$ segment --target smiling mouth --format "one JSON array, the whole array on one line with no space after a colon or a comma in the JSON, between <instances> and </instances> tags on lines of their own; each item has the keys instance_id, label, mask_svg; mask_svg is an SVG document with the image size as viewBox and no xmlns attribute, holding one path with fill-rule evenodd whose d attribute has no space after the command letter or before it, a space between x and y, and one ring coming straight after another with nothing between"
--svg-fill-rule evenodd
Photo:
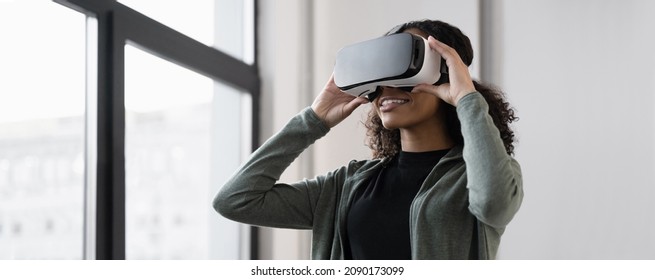
<instances>
[{"instance_id":1,"label":"smiling mouth","mask_svg":"<svg viewBox=\"0 0 655 280\"><path fill-rule=\"evenodd\" d=\"M392 110L397 107L407 103L410 101L406 99L392 98L386 98L382 100L381 99L379 106L380 111L383 112L387 112Z\"/></svg>"}]
</instances>

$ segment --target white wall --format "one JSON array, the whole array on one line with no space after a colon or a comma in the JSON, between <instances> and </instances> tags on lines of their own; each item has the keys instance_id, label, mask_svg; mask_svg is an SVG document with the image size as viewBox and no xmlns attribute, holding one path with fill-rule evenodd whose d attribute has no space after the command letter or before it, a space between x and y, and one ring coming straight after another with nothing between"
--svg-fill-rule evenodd
<instances>
[{"instance_id":1,"label":"white wall","mask_svg":"<svg viewBox=\"0 0 655 280\"><path fill-rule=\"evenodd\" d=\"M496 34L502 54L500 83L508 93L521 118L517 125L519 140L517 158L523 167L525 195L523 206L504 236L500 254L501 258L520 259L655 259L655 161L654 137L655 55L655 2L638 0L584 1L545 0L513 1L496 1L501 7L503 33Z\"/></svg>"}]
</instances>

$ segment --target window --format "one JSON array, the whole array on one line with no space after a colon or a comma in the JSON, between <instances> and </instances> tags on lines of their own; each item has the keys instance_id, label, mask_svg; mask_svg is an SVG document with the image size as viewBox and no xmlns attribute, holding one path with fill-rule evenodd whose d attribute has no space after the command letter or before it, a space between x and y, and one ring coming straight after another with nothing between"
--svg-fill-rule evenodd
<instances>
[{"instance_id":1,"label":"window","mask_svg":"<svg viewBox=\"0 0 655 280\"><path fill-rule=\"evenodd\" d=\"M201 0L182 2L184 1L118 0L119 2L180 32L204 44L225 52L251 65L254 61L254 0Z\"/></svg>"},{"instance_id":2,"label":"window","mask_svg":"<svg viewBox=\"0 0 655 280\"><path fill-rule=\"evenodd\" d=\"M126 64L126 87L125 91L126 129L125 153L126 161L126 259L180 259L239 258L240 247L234 245L235 236L226 236L225 232L239 232L239 225L222 222L211 206L210 200L217 191L216 186L222 184L220 174L222 165L231 159L239 162L239 157L226 155L240 143L240 93L220 84L215 85L211 79L127 45L125 58Z\"/></svg>"},{"instance_id":3,"label":"window","mask_svg":"<svg viewBox=\"0 0 655 280\"><path fill-rule=\"evenodd\" d=\"M97 158L87 156L91 169L87 174L87 219L87 258L108 259L213 259L256 258L256 230L223 219L211 209L211 202L218 188L256 144L258 126L259 80L254 58L254 1L221 0L198 2L195 6L212 4L212 22L201 19L200 24L217 28L209 35L215 39L213 43L189 33L202 29L168 26L169 20L151 12L140 13L143 5L148 6L147 2L103 0L55 0L61 4L97 19L90 29L97 29L96 48L97 52L96 63L88 63L87 75L97 76L97 80L87 85L96 89L95 95L88 97L94 111L89 111L91 125L87 130L87 144ZM213 20L226 18L216 12L229 14L234 23ZM178 8L172 15L185 16ZM8 229L4 225L0 229L0 236ZM56 223L46 221L46 228ZM204 7L200 17L206 18Z\"/></svg>"},{"instance_id":4,"label":"window","mask_svg":"<svg viewBox=\"0 0 655 280\"><path fill-rule=\"evenodd\" d=\"M0 84L0 259L82 259L84 242L85 110L85 16L50 1L1 1L0 6L0 32L3 36L3 43L0 55L0 76L4 78Z\"/></svg>"},{"instance_id":5,"label":"window","mask_svg":"<svg viewBox=\"0 0 655 280\"><path fill-rule=\"evenodd\" d=\"M137 0L119 0L119 2L129 7L190 37L208 46L212 46L214 42L214 15L217 4L215 0L176 1L167 0L161 1Z\"/></svg>"}]
</instances>

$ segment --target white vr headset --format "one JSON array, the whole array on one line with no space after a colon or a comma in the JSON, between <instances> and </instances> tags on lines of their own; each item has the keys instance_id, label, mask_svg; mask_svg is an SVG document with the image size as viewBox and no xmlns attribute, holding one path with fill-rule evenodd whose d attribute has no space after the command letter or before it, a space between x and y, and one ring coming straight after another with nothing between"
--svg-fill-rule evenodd
<instances>
[{"instance_id":1,"label":"white vr headset","mask_svg":"<svg viewBox=\"0 0 655 280\"><path fill-rule=\"evenodd\" d=\"M410 91L414 86L422 83L433 84L442 84L448 82L448 70L445 62L437 52L430 49L427 40L419 36L408 33L399 33L350 45L345 47L338 51L334 70L334 82L343 91L355 96L366 96L371 102L381 93L378 87L382 86L397 87Z\"/></svg>"}]
</instances>

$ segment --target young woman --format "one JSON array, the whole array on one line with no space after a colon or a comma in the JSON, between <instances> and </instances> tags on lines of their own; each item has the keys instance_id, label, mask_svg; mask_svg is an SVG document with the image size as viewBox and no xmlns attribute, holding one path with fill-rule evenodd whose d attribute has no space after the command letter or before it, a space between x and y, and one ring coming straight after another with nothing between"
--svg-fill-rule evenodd
<instances>
[{"instance_id":1,"label":"young woman","mask_svg":"<svg viewBox=\"0 0 655 280\"><path fill-rule=\"evenodd\" d=\"M255 225L313 230L312 259L491 259L495 257L502 233L520 206L523 195L520 166L512 156L514 135L508 124L517 119L500 92L472 80L467 67L472 62L473 52L469 39L457 28L442 21L427 21L406 22L388 33L409 32L428 39L430 47L444 58L449 69L449 83L437 86L425 84L417 85L413 89L380 87L381 94L371 102L371 112L367 122L369 145L373 152L373 159L355 161L324 175L291 184L277 183L280 175L300 153L368 100L354 97L339 90L331 78L312 105L291 119L283 129L263 144L219 192L213 203L215 209L229 219Z\"/></svg>"}]
</instances>

